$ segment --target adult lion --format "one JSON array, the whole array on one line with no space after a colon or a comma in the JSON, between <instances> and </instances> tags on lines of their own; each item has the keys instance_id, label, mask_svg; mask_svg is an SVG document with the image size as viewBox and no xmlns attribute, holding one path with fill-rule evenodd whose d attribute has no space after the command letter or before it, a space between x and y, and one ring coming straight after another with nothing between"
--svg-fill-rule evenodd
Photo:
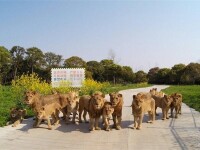
<instances>
[{"instance_id":1,"label":"adult lion","mask_svg":"<svg viewBox=\"0 0 200 150\"><path fill-rule=\"evenodd\" d=\"M169 119L168 114L168 112L170 108L171 102L172 104L173 98L169 95L164 95L164 97L160 97L160 96L153 95L152 97L155 101L155 113L156 115L156 111L157 107L160 107L162 109L162 113L163 115L162 120Z\"/></svg>"},{"instance_id":2,"label":"adult lion","mask_svg":"<svg viewBox=\"0 0 200 150\"><path fill-rule=\"evenodd\" d=\"M89 108L89 102L91 98L92 97L88 95L84 95L80 97L79 102L79 123L82 123L82 113L84 110L83 116L85 123L88 123L87 119L86 121L86 116L89 109L88 106Z\"/></svg>"},{"instance_id":3,"label":"adult lion","mask_svg":"<svg viewBox=\"0 0 200 150\"><path fill-rule=\"evenodd\" d=\"M182 94L176 93L175 93L171 95L173 99L171 106L171 117L173 117L173 111L175 108L176 113L175 111L175 118L178 118L178 114L181 114L182 98Z\"/></svg>"},{"instance_id":4,"label":"adult lion","mask_svg":"<svg viewBox=\"0 0 200 150\"><path fill-rule=\"evenodd\" d=\"M132 105L132 111L134 118L134 124L133 128L135 128L139 130L140 128L141 130L142 124L141 126L143 119L143 117L146 112L148 112L149 116L149 121L147 122L152 123L155 119L155 101L151 96L150 94L146 93L138 93L137 95L133 95L133 101L131 107Z\"/></svg>"},{"instance_id":5,"label":"adult lion","mask_svg":"<svg viewBox=\"0 0 200 150\"><path fill-rule=\"evenodd\" d=\"M99 92L95 92L91 97L89 101L88 109L90 121L90 125L89 130L91 131L96 130L100 130L102 129L98 126L99 120L100 116L101 117L104 104L105 100L104 101L105 95L103 93Z\"/></svg>"},{"instance_id":6,"label":"adult lion","mask_svg":"<svg viewBox=\"0 0 200 150\"><path fill-rule=\"evenodd\" d=\"M114 109L114 111L112 115L113 117L113 119L114 125L112 126L118 130L122 129L121 128L122 112L123 102L124 104L123 99L123 98L122 94L118 93L111 93L109 94L110 98L110 101L112 105L112 106Z\"/></svg>"}]
</instances>

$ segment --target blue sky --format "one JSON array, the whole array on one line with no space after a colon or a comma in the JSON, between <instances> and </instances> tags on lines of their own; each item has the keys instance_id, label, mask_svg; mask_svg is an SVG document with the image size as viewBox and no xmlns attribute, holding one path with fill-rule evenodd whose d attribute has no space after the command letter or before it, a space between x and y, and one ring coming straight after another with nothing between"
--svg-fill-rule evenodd
<instances>
[{"instance_id":1,"label":"blue sky","mask_svg":"<svg viewBox=\"0 0 200 150\"><path fill-rule=\"evenodd\" d=\"M9 49L13 46L18 45L27 48L35 46L39 48L44 52L50 51L62 55L64 59L74 56L78 56L82 58L86 61L95 60L99 61L109 57L109 52L112 48L116 56L116 62L122 65L127 65L132 67L134 72L139 70L143 70L147 72L150 68L157 67L163 68L165 67L170 68L176 64L181 63L187 64L191 62L198 62L200 59L200 1L162 0L153 1L149 0L142 1L132 0L127 1L103 0L56 0L0 0L0 44Z\"/></svg>"}]
</instances>

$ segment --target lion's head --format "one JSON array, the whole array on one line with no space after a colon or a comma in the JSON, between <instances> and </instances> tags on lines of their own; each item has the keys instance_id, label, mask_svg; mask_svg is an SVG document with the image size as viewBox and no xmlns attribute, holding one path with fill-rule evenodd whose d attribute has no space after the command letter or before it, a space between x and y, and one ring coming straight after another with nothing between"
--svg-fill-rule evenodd
<instances>
[{"instance_id":1,"label":"lion's head","mask_svg":"<svg viewBox=\"0 0 200 150\"><path fill-rule=\"evenodd\" d=\"M114 107L119 103L120 103L123 97L122 98L122 94L118 93L111 93L109 94L110 98L110 101L113 107Z\"/></svg>"},{"instance_id":2,"label":"lion's head","mask_svg":"<svg viewBox=\"0 0 200 150\"><path fill-rule=\"evenodd\" d=\"M69 92L67 98L68 105L72 108L74 108L77 104L79 100L78 92L76 92L72 91L74 92Z\"/></svg>"},{"instance_id":3,"label":"lion's head","mask_svg":"<svg viewBox=\"0 0 200 150\"><path fill-rule=\"evenodd\" d=\"M29 105L33 103L35 98L35 97L39 95L37 92L33 91L28 91L23 94L25 95L24 102Z\"/></svg>"},{"instance_id":4,"label":"lion's head","mask_svg":"<svg viewBox=\"0 0 200 150\"><path fill-rule=\"evenodd\" d=\"M164 100L168 107L171 103L172 103L173 99L172 97L168 95L164 95Z\"/></svg>"},{"instance_id":5,"label":"lion's head","mask_svg":"<svg viewBox=\"0 0 200 150\"><path fill-rule=\"evenodd\" d=\"M136 94L138 95L133 95L133 101L135 105L135 107L139 109L140 108L141 108L144 101L143 97L142 99L142 94Z\"/></svg>"},{"instance_id":6,"label":"lion's head","mask_svg":"<svg viewBox=\"0 0 200 150\"><path fill-rule=\"evenodd\" d=\"M182 95L177 93L175 93L171 95L173 99L172 104L175 106L179 104L182 100Z\"/></svg>"},{"instance_id":7,"label":"lion's head","mask_svg":"<svg viewBox=\"0 0 200 150\"><path fill-rule=\"evenodd\" d=\"M111 103L109 102L105 102L104 105L103 111L104 115L109 116L107 117L111 117L112 113L114 112L114 108L113 108Z\"/></svg>"},{"instance_id":8,"label":"lion's head","mask_svg":"<svg viewBox=\"0 0 200 150\"><path fill-rule=\"evenodd\" d=\"M10 115L11 119L14 118L20 118L25 116L26 114L26 109L12 108L10 110Z\"/></svg>"},{"instance_id":9,"label":"lion's head","mask_svg":"<svg viewBox=\"0 0 200 150\"><path fill-rule=\"evenodd\" d=\"M95 92L91 97L91 102L94 108L94 109L98 110L102 108L104 104L104 100L105 96L103 93L99 92Z\"/></svg>"}]
</instances>

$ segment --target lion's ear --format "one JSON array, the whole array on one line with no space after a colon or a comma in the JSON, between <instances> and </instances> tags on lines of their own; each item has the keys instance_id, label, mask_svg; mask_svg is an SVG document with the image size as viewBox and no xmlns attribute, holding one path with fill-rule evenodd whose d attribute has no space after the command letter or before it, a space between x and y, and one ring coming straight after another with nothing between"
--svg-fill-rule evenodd
<instances>
[{"instance_id":1,"label":"lion's ear","mask_svg":"<svg viewBox=\"0 0 200 150\"><path fill-rule=\"evenodd\" d=\"M137 98L136 97L136 95L133 95L133 99Z\"/></svg>"},{"instance_id":2,"label":"lion's ear","mask_svg":"<svg viewBox=\"0 0 200 150\"><path fill-rule=\"evenodd\" d=\"M32 91L32 94L35 95L38 93L36 91Z\"/></svg>"},{"instance_id":3,"label":"lion's ear","mask_svg":"<svg viewBox=\"0 0 200 150\"><path fill-rule=\"evenodd\" d=\"M118 96L120 97L124 96L123 95L119 93Z\"/></svg>"},{"instance_id":4,"label":"lion's ear","mask_svg":"<svg viewBox=\"0 0 200 150\"><path fill-rule=\"evenodd\" d=\"M105 98L105 94L102 93L102 97Z\"/></svg>"},{"instance_id":5,"label":"lion's ear","mask_svg":"<svg viewBox=\"0 0 200 150\"><path fill-rule=\"evenodd\" d=\"M110 98L112 95L112 93L109 93Z\"/></svg>"},{"instance_id":6,"label":"lion's ear","mask_svg":"<svg viewBox=\"0 0 200 150\"><path fill-rule=\"evenodd\" d=\"M167 98L167 95L165 93L164 98Z\"/></svg>"}]
</instances>

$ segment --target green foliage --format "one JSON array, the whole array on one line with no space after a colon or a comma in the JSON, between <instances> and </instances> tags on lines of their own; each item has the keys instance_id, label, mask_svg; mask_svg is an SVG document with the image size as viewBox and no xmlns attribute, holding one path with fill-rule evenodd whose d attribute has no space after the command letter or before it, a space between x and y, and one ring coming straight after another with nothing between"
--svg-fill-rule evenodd
<instances>
[{"instance_id":1,"label":"green foliage","mask_svg":"<svg viewBox=\"0 0 200 150\"><path fill-rule=\"evenodd\" d=\"M8 72L9 72L10 64L12 61L11 56L9 52L5 47L1 46L0 47L0 83L1 85L4 76L7 76Z\"/></svg>"},{"instance_id":2,"label":"green foliage","mask_svg":"<svg viewBox=\"0 0 200 150\"><path fill-rule=\"evenodd\" d=\"M75 56L73 56L65 60L64 65L64 67L71 68L86 68L86 63L82 58Z\"/></svg>"},{"instance_id":3,"label":"green foliage","mask_svg":"<svg viewBox=\"0 0 200 150\"><path fill-rule=\"evenodd\" d=\"M14 100L14 97L13 97L11 88L8 86L1 86L0 84L0 126L4 126L8 120L9 119L9 115L10 109L11 108L15 106L16 106L16 104Z\"/></svg>"},{"instance_id":4,"label":"green foliage","mask_svg":"<svg viewBox=\"0 0 200 150\"><path fill-rule=\"evenodd\" d=\"M83 85L80 89L80 95L90 95L94 93L96 91L100 91L104 93L107 93L107 89L112 86L107 82L101 83L90 79L86 79L83 83Z\"/></svg>"},{"instance_id":5,"label":"green foliage","mask_svg":"<svg viewBox=\"0 0 200 150\"><path fill-rule=\"evenodd\" d=\"M171 86L168 88L163 90L163 92L168 93L166 94L171 94L177 92L182 94L183 96L183 102L187 104L189 106L193 108L198 111L200 111L200 86L198 85L184 85L182 86Z\"/></svg>"}]
</instances>

